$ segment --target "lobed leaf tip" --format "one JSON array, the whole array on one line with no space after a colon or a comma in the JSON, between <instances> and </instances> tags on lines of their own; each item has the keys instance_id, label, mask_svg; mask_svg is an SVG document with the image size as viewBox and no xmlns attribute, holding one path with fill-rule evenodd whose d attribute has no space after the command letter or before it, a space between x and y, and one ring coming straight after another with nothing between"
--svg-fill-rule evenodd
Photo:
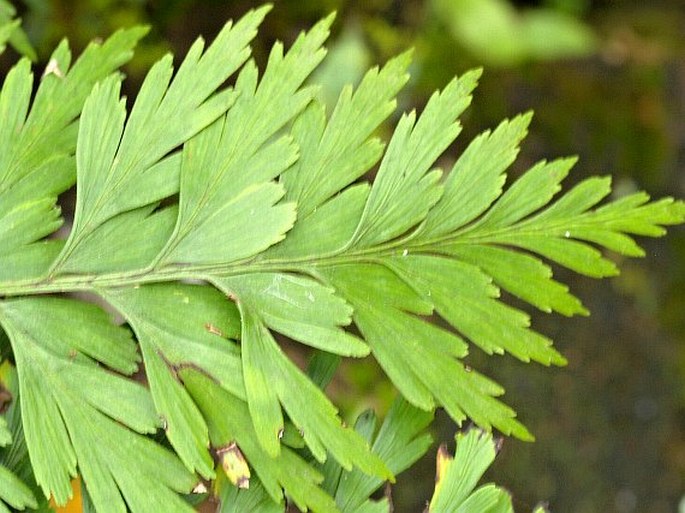
<instances>
[{"instance_id":1,"label":"lobed leaf tip","mask_svg":"<svg viewBox=\"0 0 685 513\"><path fill-rule=\"evenodd\" d=\"M131 35L136 39L141 39L147 35L151 30L151 24L141 24L119 30L123 33Z\"/></svg>"},{"instance_id":2,"label":"lobed leaf tip","mask_svg":"<svg viewBox=\"0 0 685 513\"><path fill-rule=\"evenodd\" d=\"M510 433L518 439L524 442L532 443L536 441L536 437L523 425L517 422L517 425L521 427L515 430Z\"/></svg>"},{"instance_id":3,"label":"lobed leaf tip","mask_svg":"<svg viewBox=\"0 0 685 513\"><path fill-rule=\"evenodd\" d=\"M457 78L461 81L472 81L474 89L481 77L482 77L484 70L482 67L479 67L468 70Z\"/></svg>"},{"instance_id":4,"label":"lobed leaf tip","mask_svg":"<svg viewBox=\"0 0 685 513\"><path fill-rule=\"evenodd\" d=\"M568 165L569 169L575 165L578 161L580 156L576 155L572 155L570 156L564 157L557 159L560 162L565 163Z\"/></svg>"},{"instance_id":5,"label":"lobed leaf tip","mask_svg":"<svg viewBox=\"0 0 685 513\"><path fill-rule=\"evenodd\" d=\"M534 117L534 111L531 109L519 114L512 119L512 122L516 120L518 120L525 125L526 129L529 126L532 121Z\"/></svg>"},{"instance_id":6,"label":"lobed leaf tip","mask_svg":"<svg viewBox=\"0 0 685 513\"><path fill-rule=\"evenodd\" d=\"M410 47L399 54L392 59L392 61L404 62L406 61L408 65L413 59L413 57L416 51L415 47Z\"/></svg>"},{"instance_id":7,"label":"lobed leaf tip","mask_svg":"<svg viewBox=\"0 0 685 513\"><path fill-rule=\"evenodd\" d=\"M315 27L320 25L321 26L326 28L330 28L337 16L337 11L335 10L331 12L330 12L327 16L321 19L315 26Z\"/></svg>"},{"instance_id":8,"label":"lobed leaf tip","mask_svg":"<svg viewBox=\"0 0 685 513\"><path fill-rule=\"evenodd\" d=\"M66 52L66 54L70 56L71 55L71 51L69 45L68 39L65 37L60 40L60 41L51 55L51 58L56 58L56 54L57 55L62 52Z\"/></svg>"},{"instance_id":9,"label":"lobed leaf tip","mask_svg":"<svg viewBox=\"0 0 685 513\"><path fill-rule=\"evenodd\" d=\"M555 352L554 356L550 359L550 365L553 365L559 367L564 367L568 365L568 361L564 356L559 353L555 351Z\"/></svg>"},{"instance_id":10,"label":"lobed leaf tip","mask_svg":"<svg viewBox=\"0 0 685 513\"><path fill-rule=\"evenodd\" d=\"M251 9L248 13L248 14L252 14L263 18L274 8L274 4L270 2L268 2L254 9Z\"/></svg>"}]
</instances>

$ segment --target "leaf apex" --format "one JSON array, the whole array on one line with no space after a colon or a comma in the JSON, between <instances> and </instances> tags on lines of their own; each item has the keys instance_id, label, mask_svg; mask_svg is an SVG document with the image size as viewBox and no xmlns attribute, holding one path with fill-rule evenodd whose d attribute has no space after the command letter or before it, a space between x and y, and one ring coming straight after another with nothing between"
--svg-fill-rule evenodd
<instances>
[{"instance_id":1,"label":"leaf apex","mask_svg":"<svg viewBox=\"0 0 685 513\"><path fill-rule=\"evenodd\" d=\"M274 9L274 4L270 2L266 2L268 3L265 3L259 7L251 10L256 16L260 16L263 18L270 12Z\"/></svg>"},{"instance_id":2,"label":"leaf apex","mask_svg":"<svg viewBox=\"0 0 685 513\"><path fill-rule=\"evenodd\" d=\"M337 10L332 10L326 17L322 19L320 23L324 26L329 27L332 25L335 20L337 16Z\"/></svg>"},{"instance_id":3,"label":"leaf apex","mask_svg":"<svg viewBox=\"0 0 685 513\"><path fill-rule=\"evenodd\" d=\"M126 29L122 29L122 32L127 32L134 36L137 40L144 38L149 33L151 29L151 25L147 24L140 24L142 25L137 25Z\"/></svg>"},{"instance_id":4,"label":"leaf apex","mask_svg":"<svg viewBox=\"0 0 685 513\"><path fill-rule=\"evenodd\" d=\"M532 121L534 117L534 110L530 109L518 115L513 120L520 119L523 124L524 124L526 128L529 126Z\"/></svg>"},{"instance_id":5,"label":"leaf apex","mask_svg":"<svg viewBox=\"0 0 685 513\"><path fill-rule=\"evenodd\" d=\"M407 66L413 59L413 57L416 51L415 47L410 47L392 59L395 60L402 62L407 62Z\"/></svg>"},{"instance_id":6,"label":"leaf apex","mask_svg":"<svg viewBox=\"0 0 685 513\"><path fill-rule=\"evenodd\" d=\"M468 70L459 77L460 80L464 80L468 78L469 81L473 81L477 84L478 80L482 77L484 71L483 67L472 68L472 69Z\"/></svg>"}]
</instances>

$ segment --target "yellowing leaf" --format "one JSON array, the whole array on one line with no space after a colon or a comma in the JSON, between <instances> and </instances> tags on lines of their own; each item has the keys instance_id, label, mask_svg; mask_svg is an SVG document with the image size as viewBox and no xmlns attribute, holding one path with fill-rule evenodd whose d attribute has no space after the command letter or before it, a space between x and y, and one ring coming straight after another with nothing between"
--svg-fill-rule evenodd
<instances>
[{"instance_id":1,"label":"yellowing leaf","mask_svg":"<svg viewBox=\"0 0 685 513\"><path fill-rule=\"evenodd\" d=\"M235 442L231 442L229 445L217 448L216 453L221 463L221 465L228 479L237 487L243 489L248 489L250 484L250 478L251 476L249 467L239 447Z\"/></svg>"}]
</instances>

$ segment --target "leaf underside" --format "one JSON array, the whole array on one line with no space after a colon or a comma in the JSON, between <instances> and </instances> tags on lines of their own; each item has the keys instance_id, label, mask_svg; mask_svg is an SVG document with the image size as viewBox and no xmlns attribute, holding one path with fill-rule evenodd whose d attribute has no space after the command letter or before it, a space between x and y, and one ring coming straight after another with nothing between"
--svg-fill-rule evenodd
<instances>
[{"instance_id":1,"label":"leaf underside","mask_svg":"<svg viewBox=\"0 0 685 513\"><path fill-rule=\"evenodd\" d=\"M600 250L631 256L644 255L632 236L662 236L665 226L684 222L685 204L668 198L653 202L642 192L600 204L610 193L609 178L588 178L557 198L574 158L538 163L510 185L506 175L528 130L531 114L519 115L476 137L447 171L435 166L462 129L458 118L469 105L480 71L466 72L431 97L422 112L402 114L387 145L375 135L395 110L397 93L408 80L409 53L370 70L356 88L345 87L328 117L307 79L324 57L331 16L299 36L287 51L277 42L262 73L250 58L250 43L269 7L263 7L226 26L209 46L199 38L175 72L169 55L152 67L129 113L120 94L120 68L146 30L129 28L90 48L73 64L66 42L59 46L34 95L29 60L21 60L6 76L0 94L0 321L16 364L21 423L36 485L59 505L70 499L72 477L80 475L96 511L193 511L180 494L190 493L202 480L216 480L223 511L282 511L286 500L312 511L382 511L388 504L368 500L369 495L426 451L429 440L421 432L436 407L444 408L458 424L469 418L482 428L529 440L533 437L499 398L504 389L462 362L470 347L549 365L566 363L547 338L531 329L529 315L499 300L502 289L541 310L565 315L588 314L580 301L552 277L551 263L595 278L615 275L618 268ZM361 417L356 429L346 426L319 385L329 379L340 357L361 357L373 355L403 397L375 438L373 417ZM37 507L35 493L0 463L0 507ZM77 183L76 215L66 240L50 236L63 224L56 197ZM320 369L307 376L278 343L282 335L309 347ZM101 307L64 293L87 292L116 310L126 324L116 325ZM445 485L430 508L460 494L458 485ZM0 415L0 445L12 446L13 437ZM464 502L495 498L483 488ZM479 444L468 436L457 447ZM372 184L362 177L376 167Z\"/></svg>"}]
</instances>

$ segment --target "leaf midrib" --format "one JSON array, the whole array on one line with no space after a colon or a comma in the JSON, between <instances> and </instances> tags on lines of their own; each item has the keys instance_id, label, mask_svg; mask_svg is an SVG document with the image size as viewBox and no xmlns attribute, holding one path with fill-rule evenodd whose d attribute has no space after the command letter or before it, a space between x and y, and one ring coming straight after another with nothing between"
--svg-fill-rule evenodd
<instances>
[{"instance_id":1,"label":"leaf midrib","mask_svg":"<svg viewBox=\"0 0 685 513\"><path fill-rule=\"evenodd\" d=\"M259 272L306 272L311 268L375 262L383 258L401 256L399 255L433 252L436 245L459 241L460 237L450 235L416 243L408 242L406 238L389 242L372 248L362 248L342 253L336 252L325 255L308 256L293 258L280 258L258 261L253 257L226 265L196 265L183 267L183 263L157 269L151 266L124 272L113 272L94 275L65 275L24 280L0 282L0 297L8 297L80 291L114 287L128 287L153 283L189 280L201 280L211 283L214 278ZM476 240L469 239L466 243L476 243Z\"/></svg>"},{"instance_id":2,"label":"leaf midrib","mask_svg":"<svg viewBox=\"0 0 685 513\"><path fill-rule=\"evenodd\" d=\"M228 264L196 265L171 264L167 267L157 268L153 266L122 272L113 272L96 275L64 275L25 280L0 282L0 297L8 297L89 290L93 291L99 288L126 287L162 282L189 280L202 280L209 283L216 277L262 272L293 272L306 273L312 268L377 262L379 259L409 254L441 253L435 249L448 244L501 244L500 238L506 236L547 235L556 229L570 231L595 224L591 219L577 219L557 219L540 226L525 226L527 218L514 225L494 227L480 231L475 225L472 232L468 226L458 232L423 240L415 240L415 231L405 237L370 248L343 249L344 253L339 250L322 255L256 260L259 255Z\"/></svg>"}]
</instances>

